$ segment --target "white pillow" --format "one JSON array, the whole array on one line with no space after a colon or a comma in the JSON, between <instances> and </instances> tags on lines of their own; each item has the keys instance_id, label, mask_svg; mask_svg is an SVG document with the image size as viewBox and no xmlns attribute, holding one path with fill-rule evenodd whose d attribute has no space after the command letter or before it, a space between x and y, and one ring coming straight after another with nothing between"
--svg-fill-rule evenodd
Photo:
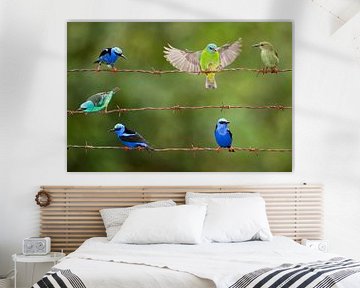
<instances>
[{"instance_id":1,"label":"white pillow","mask_svg":"<svg viewBox=\"0 0 360 288\"><path fill-rule=\"evenodd\" d=\"M104 225L106 229L107 237L108 240L111 240L119 230L131 211L137 209L142 208L165 207L176 206L175 202L171 200L165 200L163 201L159 201L142 204L126 208L116 208L102 209L99 211L102 217Z\"/></svg>"},{"instance_id":2,"label":"white pillow","mask_svg":"<svg viewBox=\"0 0 360 288\"><path fill-rule=\"evenodd\" d=\"M226 199L212 199L208 201L207 212L204 224L203 232L203 236L206 241L217 242L239 242L257 239L262 240L272 240L272 235L269 226L266 213L265 202L262 197L246 197L248 198Z\"/></svg>"},{"instance_id":3,"label":"white pillow","mask_svg":"<svg viewBox=\"0 0 360 288\"><path fill-rule=\"evenodd\" d=\"M226 199L239 198L254 197L258 197L261 195L258 193L252 192L232 193L203 193L191 192L187 192L185 198L185 203L188 204L206 204L212 199L224 198Z\"/></svg>"},{"instance_id":4,"label":"white pillow","mask_svg":"<svg viewBox=\"0 0 360 288\"><path fill-rule=\"evenodd\" d=\"M110 242L117 243L142 244L155 244L159 243L178 244L196 244L201 242L202 229L206 213L206 205L179 205L181 206L146 209L141 209L133 210L128 217L119 231Z\"/></svg>"}]
</instances>

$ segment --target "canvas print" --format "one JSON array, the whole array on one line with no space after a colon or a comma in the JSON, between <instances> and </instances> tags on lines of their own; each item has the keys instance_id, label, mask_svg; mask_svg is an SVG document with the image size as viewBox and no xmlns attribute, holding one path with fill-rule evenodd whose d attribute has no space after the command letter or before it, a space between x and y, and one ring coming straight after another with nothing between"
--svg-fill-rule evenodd
<instances>
[{"instance_id":1,"label":"canvas print","mask_svg":"<svg viewBox=\"0 0 360 288\"><path fill-rule=\"evenodd\" d=\"M67 171L72 172L292 172L292 22L67 22Z\"/></svg>"}]
</instances>

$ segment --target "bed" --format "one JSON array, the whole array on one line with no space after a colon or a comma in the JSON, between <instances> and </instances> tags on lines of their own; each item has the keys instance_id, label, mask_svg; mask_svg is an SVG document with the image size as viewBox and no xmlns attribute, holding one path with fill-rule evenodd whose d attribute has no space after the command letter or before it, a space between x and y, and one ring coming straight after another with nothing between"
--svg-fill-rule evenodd
<instances>
[{"instance_id":1,"label":"bed","mask_svg":"<svg viewBox=\"0 0 360 288\"><path fill-rule=\"evenodd\" d=\"M247 286L243 282L244 276L263 269L278 267L285 264L293 264L306 263L307 267L324 265L324 261L332 259L332 263L343 263L347 260L334 255L312 250L295 242L287 237L277 236L271 242L255 241L228 244L220 243L211 243L196 245L174 245L170 244L148 245L142 245L112 244L103 237L92 238L88 240L75 251L54 267L56 272L70 270L72 274L70 279L76 275L80 279L73 284L68 284L64 287L85 287L90 288L95 287L150 288L183 288L187 287L206 288L218 287L222 288L235 287L290 287L288 286L271 286L279 276L275 274L274 279L269 279L269 286ZM319 278L318 285L308 286L290 286L293 287L346 287L353 288L360 287L360 274L355 272L360 270L360 263L348 262L353 272L336 284L329 278ZM301 267L289 272L296 276L296 272L305 269ZM297 283L303 283L308 278L305 274ZM42 287L41 282L33 287ZM279 275L284 275L284 272L279 272ZM284 270L290 268L286 265ZM338 277L346 275L342 274Z\"/></svg>"},{"instance_id":2,"label":"bed","mask_svg":"<svg viewBox=\"0 0 360 288\"><path fill-rule=\"evenodd\" d=\"M61 248L71 253L55 266L38 282L32 287L120 287L157 288L170 287L219 288L252 287L256 288L297 287L309 288L344 287L355 288L360 286L360 263L354 260L313 250L297 243L302 239L320 239L322 235L322 188L317 185L283 185L279 186L198 187L81 187L47 186L41 188L51 195L52 202L50 206L41 209L41 234L53 237L53 250ZM103 225L97 211L105 207L126 207L136 204L173 198L178 204L184 203L185 193L190 191L217 193L258 192L265 199L270 226L274 236L271 241L259 241L255 240L236 243L202 243L197 245L167 244L139 245L114 243L106 239Z\"/></svg>"}]
</instances>

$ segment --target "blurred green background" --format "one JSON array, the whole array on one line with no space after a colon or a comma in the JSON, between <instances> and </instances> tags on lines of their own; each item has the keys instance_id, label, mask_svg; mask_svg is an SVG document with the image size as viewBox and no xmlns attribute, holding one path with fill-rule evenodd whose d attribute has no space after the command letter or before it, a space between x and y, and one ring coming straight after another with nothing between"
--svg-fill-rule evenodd
<instances>
[{"instance_id":1,"label":"blurred green background","mask_svg":"<svg viewBox=\"0 0 360 288\"><path fill-rule=\"evenodd\" d=\"M67 28L67 69L80 68L95 68L97 64L92 64L97 58L103 48L119 46L129 60L120 59L116 62L117 69L175 69L163 58L163 47L169 43L176 48L194 50L201 50L209 43L213 42L219 46L234 41L241 36L243 46L241 54L230 67L261 68L260 51L250 46L263 40L271 42L278 51L280 61L279 68L292 68L292 22L113 22L69 22ZM67 139L68 145L78 144L117 146L121 144L115 135L107 131L117 123L122 123L141 134L154 148L177 147L217 147L213 133L217 120L223 116L231 122L230 127L233 134L233 146L242 147L273 148L292 148L292 111L232 109L224 110L204 109L205 110L129 112L120 115L98 113L67 115ZM205 75L167 74L161 76L138 73L86 73L67 73L67 110L75 110L91 95L117 87L121 89L112 99L107 109L144 107L161 107L177 105L195 106L208 105L279 105L292 106L292 73L285 73L261 75L251 72L226 72L216 74L218 89L208 90L204 88ZM214 171L254 171L259 172L282 171L292 171L292 153L277 153L265 152L257 154L246 152L161 152L69 149L67 153L67 167L69 172L142 171L154 172L159 171L173 172Z\"/></svg>"}]
</instances>

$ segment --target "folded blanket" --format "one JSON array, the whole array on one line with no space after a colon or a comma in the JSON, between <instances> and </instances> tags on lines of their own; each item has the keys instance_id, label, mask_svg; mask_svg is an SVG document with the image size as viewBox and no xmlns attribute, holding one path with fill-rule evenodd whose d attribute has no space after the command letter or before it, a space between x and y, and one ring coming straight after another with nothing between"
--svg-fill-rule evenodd
<instances>
[{"instance_id":1,"label":"folded blanket","mask_svg":"<svg viewBox=\"0 0 360 288\"><path fill-rule=\"evenodd\" d=\"M320 261L303 264L285 264L275 268L266 268L254 271L243 276L228 288L279 288L283 287L290 288L330 288L335 286L339 282L349 276L360 272L360 262L351 259L339 258L334 258L327 261Z\"/></svg>"},{"instance_id":2,"label":"folded blanket","mask_svg":"<svg viewBox=\"0 0 360 288\"><path fill-rule=\"evenodd\" d=\"M284 264L275 268L266 268L254 271L243 276L228 288L317 288L330 288L335 286L339 282L349 276L360 272L360 262L351 259L339 258L334 258L327 261L318 261L310 263L295 264ZM32 286L32 288L53 288L57 287L66 288L86 288L82 280L68 269L64 270L60 269L51 269L42 279Z\"/></svg>"},{"instance_id":3,"label":"folded blanket","mask_svg":"<svg viewBox=\"0 0 360 288\"><path fill-rule=\"evenodd\" d=\"M78 276L74 274L68 269L64 270L53 268L52 270L47 273L44 277L31 287L34 288L55 288L59 287L64 288L86 288L82 281Z\"/></svg>"}]
</instances>

